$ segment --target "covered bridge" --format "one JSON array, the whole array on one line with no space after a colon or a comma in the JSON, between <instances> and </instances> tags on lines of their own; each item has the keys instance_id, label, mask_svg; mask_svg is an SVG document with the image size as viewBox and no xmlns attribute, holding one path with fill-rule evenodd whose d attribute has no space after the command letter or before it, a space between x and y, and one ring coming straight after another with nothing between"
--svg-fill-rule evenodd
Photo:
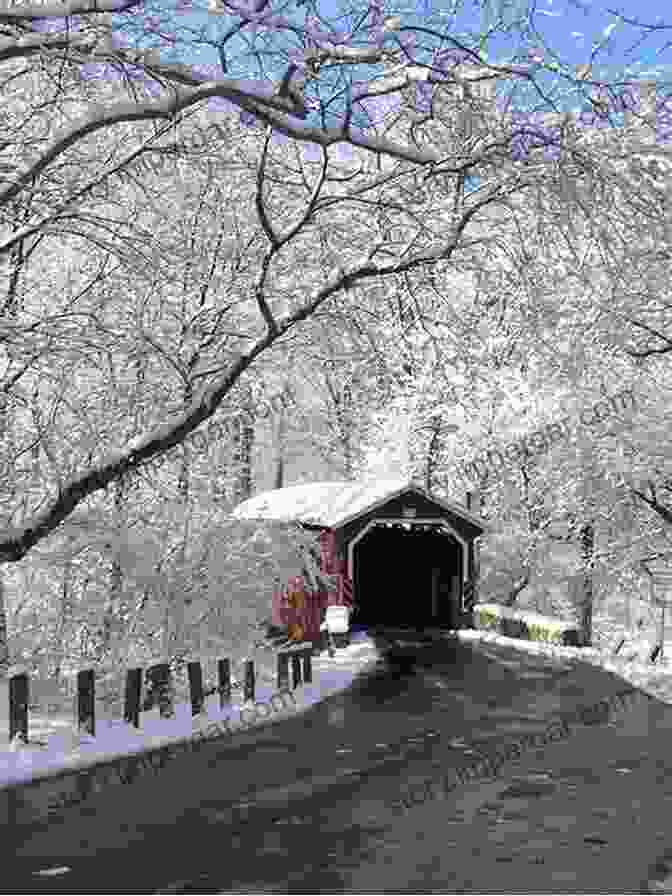
<instances>
[{"instance_id":1,"label":"covered bridge","mask_svg":"<svg viewBox=\"0 0 672 896\"><path fill-rule=\"evenodd\" d=\"M233 512L233 518L295 523L319 533L321 571L336 577L335 593L310 594L304 581L294 580L273 600L275 624L300 623L296 637L318 640L320 613L328 604L341 603L353 605L353 624L369 627L459 628L467 618L473 605L477 573L474 544L486 529L486 523L462 505L433 496L424 489L408 480L376 480L367 482L328 482L297 485L265 492L242 503Z\"/></svg>"}]
</instances>

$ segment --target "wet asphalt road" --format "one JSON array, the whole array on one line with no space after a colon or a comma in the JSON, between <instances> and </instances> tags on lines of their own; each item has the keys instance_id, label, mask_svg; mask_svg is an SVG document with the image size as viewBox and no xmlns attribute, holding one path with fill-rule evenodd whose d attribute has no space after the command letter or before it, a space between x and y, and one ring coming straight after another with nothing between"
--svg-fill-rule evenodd
<instances>
[{"instance_id":1,"label":"wet asphalt road","mask_svg":"<svg viewBox=\"0 0 672 896\"><path fill-rule=\"evenodd\" d=\"M348 884L357 868L375 862L377 853L395 819L391 805L409 781L429 774L440 775L495 751L524 732L543 732L555 716L606 698L623 688L623 681L606 672L580 663L525 655L507 647L443 641L397 651L397 658L359 677L348 691L330 698L301 715L274 724L262 731L207 744L200 754L177 758L161 773L64 811L49 823L21 829L11 851L9 837L4 837L0 893L206 893L355 892ZM432 877L438 892L455 892L453 870L438 863ZM420 892L400 878L395 892ZM67 872L43 877L37 872L62 867ZM443 815L450 821L449 807L444 804Z\"/></svg>"}]
</instances>

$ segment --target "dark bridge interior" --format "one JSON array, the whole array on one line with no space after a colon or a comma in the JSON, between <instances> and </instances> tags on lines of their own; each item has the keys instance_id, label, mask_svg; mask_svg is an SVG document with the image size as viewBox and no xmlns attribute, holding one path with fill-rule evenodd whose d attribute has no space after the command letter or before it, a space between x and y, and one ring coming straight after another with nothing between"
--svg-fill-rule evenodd
<instances>
[{"instance_id":1,"label":"dark bridge interior","mask_svg":"<svg viewBox=\"0 0 672 896\"><path fill-rule=\"evenodd\" d=\"M434 626L456 628L461 600L462 548L455 538L436 526L401 524L375 525L354 548L354 596L358 609L352 620L355 624L418 628Z\"/></svg>"}]
</instances>

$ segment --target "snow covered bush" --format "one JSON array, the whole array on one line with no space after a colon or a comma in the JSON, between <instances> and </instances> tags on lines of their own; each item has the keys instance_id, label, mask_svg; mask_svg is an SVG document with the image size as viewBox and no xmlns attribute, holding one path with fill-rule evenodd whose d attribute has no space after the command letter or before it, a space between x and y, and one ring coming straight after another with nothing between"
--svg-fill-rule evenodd
<instances>
[{"instance_id":1,"label":"snow covered bush","mask_svg":"<svg viewBox=\"0 0 672 896\"><path fill-rule=\"evenodd\" d=\"M496 631L498 624L498 617L497 613L486 607L482 606L477 606L474 610L474 615L475 627L482 630L489 630Z\"/></svg>"},{"instance_id":2,"label":"snow covered bush","mask_svg":"<svg viewBox=\"0 0 672 896\"><path fill-rule=\"evenodd\" d=\"M76 527L65 525L61 543L33 555L20 586L31 598L24 603L14 596L12 621L16 658L44 678L94 667L101 684L110 676L119 678L120 669L166 661L182 676L188 659L245 658L260 638L260 626L271 617L271 600L275 588L292 576L304 575L312 585L325 586L318 567L319 549L314 536L294 525L236 521L212 514L210 521L194 519L187 539L179 531L179 520L155 519L151 525L111 529L101 519ZM41 607L41 625L36 625L35 607ZM108 570L116 563L117 575L112 581Z\"/></svg>"},{"instance_id":3,"label":"snow covered bush","mask_svg":"<svg viewBox=\"0 0 672 896\"><path fill-rule=\"evenodd\" d=\"M475 607L474 614L475 628L497 632L506 636L511 637L558 644L578 644L578 634L574 624L541 616L533 613L520 610L514 610L503 605L491 604L480 604Z\"/></svg>"}]
</instances>

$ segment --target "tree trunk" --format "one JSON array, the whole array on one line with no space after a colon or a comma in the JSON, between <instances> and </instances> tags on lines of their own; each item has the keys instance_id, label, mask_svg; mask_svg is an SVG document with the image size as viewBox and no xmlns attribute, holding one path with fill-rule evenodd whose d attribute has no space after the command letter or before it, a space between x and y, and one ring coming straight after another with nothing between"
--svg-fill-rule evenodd
<instances>
[{"instance_id":1,"label":"tree trunk","mask_svg":"<svg viewBox=\"0 0 672 896\"><path fill-rule=\"evenodd\" d=\"M529 583L530 577L530 572L528 568L521 578L514 583L504 601L504 605L509 608L513 607L522 591L526 588Z\"/></svg>"},{"instance_id":2,"label":"tree trunk","mask_svg":"<svg viewBox=\"0 0 672 896\"><path fill-rule=\"evenodd\" d=\"M579 628L583 646L591 646L592 640L593 592L593 582L595 535L593 523L585 523L580 527L579 534L582 567L581 584L579 595Z\"/></svg>"},{"instance_id":3,"label":"tree trunk","mask_svg":"<svg viewBox=\"0 0 672 896\"><path fill-rule=\"evenodd\" d=\"M54 663L52 668L54 677L60 677L65 656L64 642L67 637L67 625L72 613L72 558L66 558L64 566L61 587L61 595L58 621L52 644L53 646Z\"/></svg>"},{"instance_id":4,"label":"tree trunk","mask_svg":"<svg viewBox=\"0 0 672 896\"><path fill-rule=\"evenodd\" d=\"M664 655L665 629L665 603L661 602L659 607L660 613L658 623L658 636L657 640L658 652L657 656L659 660L662 660Z\"/></svg>"},{"instance_id":5,"label":"tree trunk","mask_svg":"<svg viewBox=\"0 0 672 896\"><path fill-rule=\"evenodd\" d=\"M6 320L15 321L21 308L21 298L19 292L20 277L33 250L26 251L25 240L20 240L8 254L5 265L7 274L6 292L2 299L0 314ZM0 677L5 677L10 664L9 655L7 611L3 575L4 571L0 563ZM28 219L32 195L28 193L25 199L11 204L9 217L12 231L19 231L24 221ZM8 392L2 391L0 395L0 439L8 439L7 444L3 447L8 450L11 437L11 424L7 400ZM8 476L10 493L14 494L15 488L10 472ZM5 285L0 281L0 289ZM1 524L6 525L4 518Z\"/></svg>"},{"instance_id":6,"label":"tree trunk","mask_svg":"<svg viewBox=\"0 0 672 896\"><path fill-rule=\"evenodd\" d=\"M480 543L476 543L472 540L469 544L468 556L468 598L472 608L475 604L479 602L479 587L481 566L480 549ZM482 507L482 493L479 491L468 491L466 497L466 508L476 514L480 514ZM473 614L469 613L464 620L469 626L473 626ZM466 605L465 598L467 594L462 598Z\"/></svg>"},{"instance_id":7,"label":"tree trunk","mask_svg":"<svg viewBox=\"0 0 672 896\"><path fill-rule=\"evenodd\" d=\"M244 411L239 421L239 428L237 433L235 458L236 466L236 477L235 498L237 503L247 500L252 494L252 452L254 444L255 429L254 424L254 417L251 406L247 406Z\"/></svg>"},{"instance_id":8,"label":"tree trunk","mask_svg":"<svg viewBox=\"0 0 672 896\"><path fill-rule=\"evenodd\" d=\"M352 400L351 389L347 384L343 389L341 402L337 407L341 443L343 451L343 459L345 478L349 481L353 476L354 462L352 440Z\"/></svg>"},{"instance_id":9,"label":"tree trunk","mask_svg":"<svg viewBox=\"0 0 672 896\"><path fill-rule=\"evenodd\" d=\"M8 637L7 626L7 615L3 577L3 569L0 565L0 678L5 678L10 664L9 659Z\"/></svg>"},{"instance_id":10,"label":"tree trunk","mask_svg":"<svg viewBox=\"0 0 672 896\"><path fill-rule=\"evenodd\" d=\"M440 440L441 428L441 420L440 416L435 414L432 418L430 430L431 434L427 449L425 468L425 487L428 492L432 491L434 483L434 476L438 463L441 444Z\"/></svg>"},{"instance_id":11,"label":"tree trunk","mask_svg":"<svg viewBox=\"0 0 672 896\"><path fill-rule=\"evenodd\" d=\"M110 565L108 594L104 609L100 634L101 638L99 654L99 661L104 662L110 649L115 615L119 610L123 587L123 572L120 560L120 545L116 545ZM122 477L114 484L114 500L115 520L120 536L122 535L125 525L126 477Z\"/></svg>"},{"instance_id":12,"label":"tree trunk","mask_svg":"<svg viewBox=\"0 0 672 896\"><path fill-rule=\"evenodd\" d=\"M274 488L278 489L283 487L284 481L285 432L286 430L285 407L284 403L280 403L276 418L274 438L275 462Z\"/></svg>"}]
</instances>

